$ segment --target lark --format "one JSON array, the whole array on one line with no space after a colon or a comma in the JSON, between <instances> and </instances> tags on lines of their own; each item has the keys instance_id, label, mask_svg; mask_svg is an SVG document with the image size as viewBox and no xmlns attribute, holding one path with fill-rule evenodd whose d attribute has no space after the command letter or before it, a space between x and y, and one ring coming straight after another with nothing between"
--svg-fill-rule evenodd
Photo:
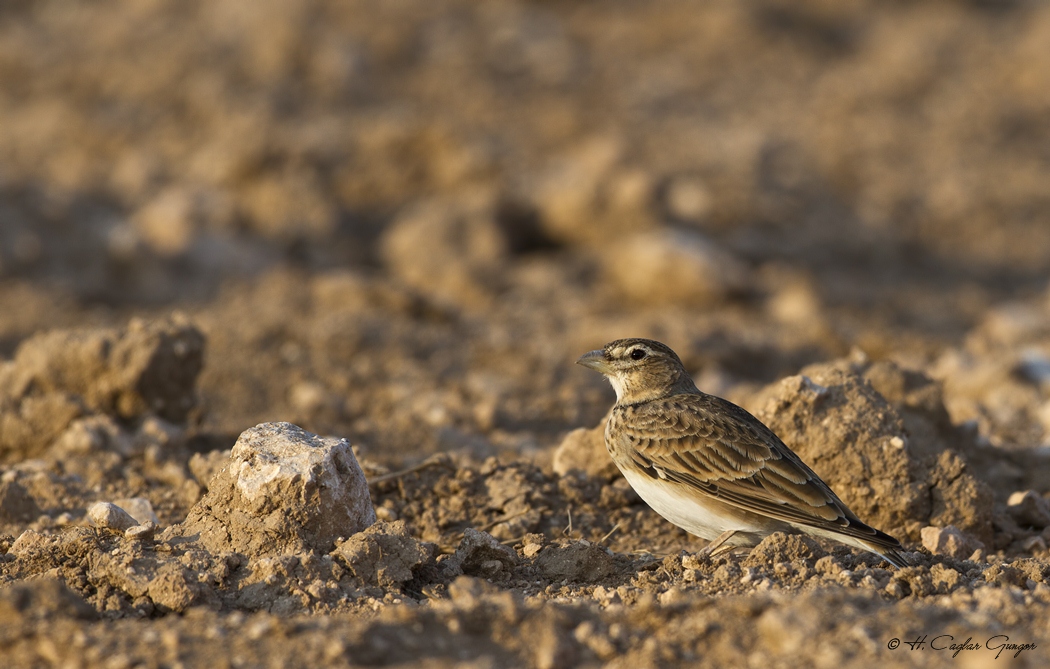
<instances>
[{"instance_id":1,"label":"lark","mask_svg":"<svg viewBox=\"0 0 1050 669\"><path fill-rule=\"evenodd\" d=\"M877 554L898 569L907 566L898 540L862 522L815 472L800 459L773 431L738 405L698 390L677 355L667 346L649 339L620 339L580 357L577 363L604 374L612 384L617 398L604 432L607 449L625 478L646 503L667 520L690 533L710 542L703 552L712 555L738 547L752 547L773 532L802 533L827 538Z\"/></svg>"}]
</instances>

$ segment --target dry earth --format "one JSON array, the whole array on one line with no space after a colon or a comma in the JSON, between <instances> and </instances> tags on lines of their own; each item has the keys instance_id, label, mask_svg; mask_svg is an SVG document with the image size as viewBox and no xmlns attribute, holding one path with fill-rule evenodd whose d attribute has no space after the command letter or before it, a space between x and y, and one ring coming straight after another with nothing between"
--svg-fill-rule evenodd
<instances>
[{"instance_id":1,"label":"dry earth","mask_svg":"<svg viewBox=\"0 0 1050 669\"><path fill-rule=\"evenodd\" d=\"M0 667L153 667L416 666L436 667L881 666L1043 667L1050 663L1050 6L1035 2L583 2L154 0L143 2L0 2ZM795 536L774 535L752 550L706 559L697 541L652 513L611 466L599 436L613 393L598 376L571 364L578 354L621 336L653 336L676 348L702 389L737 401L774 428L864 519L901 538L914 566L896 572L876 557Z\"/></svg>"}]
</instances>

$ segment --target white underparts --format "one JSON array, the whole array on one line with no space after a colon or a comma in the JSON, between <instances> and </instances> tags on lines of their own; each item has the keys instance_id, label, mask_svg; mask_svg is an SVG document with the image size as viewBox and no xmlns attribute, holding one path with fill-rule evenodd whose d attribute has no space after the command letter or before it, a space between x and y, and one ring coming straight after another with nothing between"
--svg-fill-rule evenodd
<instances>
[{"instance_id":1,"label":"white underparts","mask_svg":"<svg viewBox=\"0 0 1050 669\"><path fill-rule=\"evenodd\" d=\"M620 469L631 486L650 507L668 521L694 535L710 541L729 530L753 534L765 534L769 531L763 527L750 525L740 517L720 514L715 508L704 505L695 497L675 494L673 485L651 478L642 472ZM747 537L741 536L738 541L745 541ZM729 544L734 545L736 541L730 540Z\"/></svg>"},{"instance_id":2,"label":"white underparts","mask_svg":"<svg viewBox=\"0 0 1050 669\"><path fill-rule=\"evenodd\" d=\"M720 509L713 505L704 505L700 496L676 494L675 485L662 478L654 479L639 471L620 469L632 487L651 508L668 521L694 535L709 541L713 540L730 529L739 533L727 541L727 545L753 545L760 538L776 530L778 522L770 518L769 524L749 523L744 515L720 513ZM821 537L882 555L880 548L855 537L833 531L785 521L780 521L799 532Z\"/></svg>"}]
</instances>

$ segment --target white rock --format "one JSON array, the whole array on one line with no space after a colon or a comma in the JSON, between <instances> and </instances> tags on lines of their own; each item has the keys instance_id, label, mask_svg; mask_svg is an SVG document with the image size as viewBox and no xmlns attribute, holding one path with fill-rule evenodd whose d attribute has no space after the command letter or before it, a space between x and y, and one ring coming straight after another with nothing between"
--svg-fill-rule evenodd
<instances>
[{"instance_id":1,"label":"white rock","mask_svg":"<svg viewBox=\"0 0 1050 669\"><path fill-rule=\"evenodd\" d=\"M931 526L924 527L921 531L922 544L932 553L952 557L958 559L965 559L973 554L976 550L985 548L983 543L965 534L956 527L950 525L942 528Z\"/></svg>"},{"instance_id":2,"label":"white rock","mask_svg":"<svg viewBox=\"0 0 1050 669\"><path fill-rule=\"evenodd\" d=\"M150 541L154 538L157 528L156 522L147 521L143 523L130 528L125 531L125 538L134 541Z\"/></svg>"},{"instance_id":3,"label":"white rock","mask_svg":"<svg viewBox=\"0 0 1050 669\"><path fill-rule=\"evenodd\" d=\"M351 536L376 522L376 516L370 497L367 482L347 439L317 436L289 423L264 423L242 433L232 451L229 462L210 480L208 493L191 510L186 521L175 530L184 536L199 534L199 541L214 551L234 550L250 555L281 555L313 550L328 552L337 538Z\"/></svg>"},{"instance_id":4,"label":"white rock","mask_svg":"<svg viewBox=\"0 0 1050 669\"><path fill-rule=\"evenodd\" d=\"M9 553L23 559L31 555L36 549L47 544L48 540L47 536L40 533L34 530L27 529L16 539L9 549Z\"/></svg>"},{"instance_id":5,"label":"white rock","mask_svg":"<svg viewBox=\"0 0 1050 669\"><path fill-rule=\"evenodd\" d=\"M115 504L107 502L98 502L89 508L87 514L92 523L97 527L111 529L123 532L124 531L139 524L135 519L123 509Z\"/></svg>"},{"instance_id":6,"label":"white rock","mask_svg":"<svg viewBox=\"0 0 1050 669\"><path fill-rule=\"evenodd\" d=\"M684 177L677 177L668 184L665 197L667 209L671 215L679 219L695 221L703 219L709 215L713 207L713 198L709 188L699 179Z\"/></svg>"},{"instance_id":7,"label":"white rock","mask_svg":"<svg viewBox=\"0 0 1050 669\"><path fill-rule=\"evenodd\" d=\"M1033 527L1040 529L1050 526L1050 503L1035 491L1028 490L1013 492L1008 500L1008 505L1007 509L1010 514L1020 525Z\"/></svg>"},{"instance_id":8,"label":"white rock","mask_svg":"<svg viewBox=\"0 0 1050 669\"><path fill-rule=\"evenodd\" d=\"M125 511L139 524L150 522L159 525L159 521L149 500L143 497L133 497L135 498L117 499L113 503Z\"/></svg>"},{"instance_id":9,"label":"white rock","mask_svg":"<svg viewBox=\"0 0 1050 669\"><path fill-rule=\"evenodd\" d=\"M645 304L666 303L679 303L701 305L714 303L747 287L747 272L745 266L729 252L697 233L681 230L663 229L619 238L603 255L603 264L606 274L626 297Z\"/></svg>"}]
</instances>

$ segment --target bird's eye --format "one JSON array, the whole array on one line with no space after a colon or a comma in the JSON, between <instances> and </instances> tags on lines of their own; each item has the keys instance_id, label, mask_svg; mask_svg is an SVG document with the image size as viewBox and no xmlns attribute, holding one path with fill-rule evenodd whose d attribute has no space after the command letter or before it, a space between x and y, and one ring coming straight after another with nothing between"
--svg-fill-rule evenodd
<instances>
[{"instance_id":1,"label":"bird's eye","mask_svg":"<svg viewBox=\"0 0 1050 669\"><path fill-rule=\"evenodd\" d=\"M644 349L637 348L639 349L633 349L629 354L630 358L634 360L640 360L646 357L647 353Z\"/></svg>"}]
</instances>

